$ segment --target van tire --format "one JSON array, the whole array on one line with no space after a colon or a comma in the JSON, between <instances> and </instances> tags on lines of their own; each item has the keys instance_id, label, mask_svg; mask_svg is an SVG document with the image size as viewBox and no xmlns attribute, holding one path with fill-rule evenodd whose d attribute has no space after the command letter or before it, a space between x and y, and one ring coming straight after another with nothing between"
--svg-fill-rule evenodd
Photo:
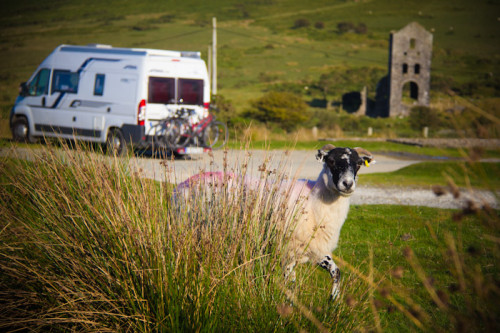
<instances>
[{"instance_id":1,"label":"van tire","mask_svg":"<svg viewBox=\"0 0 500 333\"><path fill-rule=\"evenodd\" d=\"M11 128L13 139L15 142L32 143L34 142L34 140L30 133L29 125L27 119L23 117L16 118L13 123Z\"/></svg>"},{"instance_id":2,"label":"van tire","mask_svg":"<svg viewBox=\"0 0 500 333\"><path fill-rule=\"evenodd\" d=\"M120 129L115 128L110 130L107 137L106 144L106 154L113 156L122 156L126 155L127 151L127 144L125 139Z\"/></svg>"}]
</instances>

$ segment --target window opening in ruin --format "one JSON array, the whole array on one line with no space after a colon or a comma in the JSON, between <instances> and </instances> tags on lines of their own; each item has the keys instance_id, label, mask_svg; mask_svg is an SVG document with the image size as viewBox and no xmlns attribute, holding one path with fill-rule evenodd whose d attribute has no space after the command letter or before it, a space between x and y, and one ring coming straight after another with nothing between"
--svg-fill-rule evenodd
<instances>
[{"instance_id":1,"label":"window opening in ruin","mask_svg":"<svg viewBox=\"0 0 500 333\"><path fill-rule=\"evenodd\" d=\"M414 69L414 73L416 74L420 74L420 64L415 64Z\"/></svg>"},{"instance_id":2,"label":"window opening in ruin","mask_svg":"<svg viewBox=\"0 0 500 333\"><path fill-rule=\"evenodd\" d=\"M419 89L418 85L415 82L411 81L405 83L402 90L402 102L406 104L412 104L416 101L418 100L418 95Z\"/></svg>"},{"instance_id":3,"label":"window opening in ruin","mask_svg":"<svg viewBox=\"0 0 500 333\"><path fill-rule=\"evenodd\" d=\"M402 67L403 74L409 73L408 72L408 64L404 63Z\"/></svg>"},{"instance_id":4,"label":"window opening in ruin","mask_svg":"<svg viewBox=\"0 0 500 333\"><path fill-rule=\"evenodd\" d=\"M410 41L410 49L415 49L416 45L416 40L415 38L411 38Z\"/></svg>"}]
</instances>

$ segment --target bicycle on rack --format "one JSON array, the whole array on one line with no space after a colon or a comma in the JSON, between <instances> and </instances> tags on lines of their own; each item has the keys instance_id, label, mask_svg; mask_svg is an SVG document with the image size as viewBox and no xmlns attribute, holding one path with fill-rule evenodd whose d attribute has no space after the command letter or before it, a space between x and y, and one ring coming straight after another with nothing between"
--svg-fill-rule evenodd
<instances>
[{"instance_id":1,"label":"bicycle on rack","mask_svg":"<svg viewBox=\"0 0 500 333\"><path fill-rule=\"evenodd\" d=\"M228 142L228 131L227 126L224 122L217 121L214 115L210 114L206 117L195 123L190 123L190 118L195 114L195 110L182 108L178 111L179 119L182 123L174 125L177 128L179 128L179 137L175 138L176 144L179 148L189 145L187 144L199 147L208 147L214 149L220 149Z\"/></svg>"},{"instance_id":2,"label":"bicycle on rack","mask_svg":"<svg viewBox=\"0 0 500 333\"><path fill-rule=\"evenodd\" d=\"M172 150L185 147L191 145L198 147L208 147L214 149L220 149L228 142L228 130L226 124L216 120L215 116L211 114L197 122L193 123L191 120L196 113L193 109L182 108L176 111L175 115L166 119L158 124L155 130L157 142Z\"/></svg>"},{"instance_id":3,"label":"bicycle on rack","mask_svg":"<svg viewBox=\"0 0 500 333\"><path fill-rule=\"evenodd\" d=\"M158 122L156 126L154 126L153 131L153 145L156 145L158 147L165 148L173 150L181 146L182 142L180 142L182 138L180 134L187 130L188 124L186 124L185 119L180 118L177 112L174 116L167 118L162 121Z\"/></svg>"}]
</instances>

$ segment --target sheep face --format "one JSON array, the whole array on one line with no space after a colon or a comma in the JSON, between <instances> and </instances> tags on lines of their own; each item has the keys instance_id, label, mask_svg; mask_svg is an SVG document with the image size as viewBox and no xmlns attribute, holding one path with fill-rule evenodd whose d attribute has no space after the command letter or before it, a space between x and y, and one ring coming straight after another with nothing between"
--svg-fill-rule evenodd
<instances>
[{"instance_id":1,"label":"sheep face","mask_svg":"<svg viewBox=\"0 0 500 333\"><path fill-rule=\"evenodd\" d=\"M365 164L365 160L370 161L372 157L361 157L355 149L347 148L335 148L327 150L320 149L317 156L320 161L324 162L324 180L327 187L332 191L338 192L341 196L350 196L354 191L356 187L356 176L361 166Z\"/></svg>"}]
</instances>

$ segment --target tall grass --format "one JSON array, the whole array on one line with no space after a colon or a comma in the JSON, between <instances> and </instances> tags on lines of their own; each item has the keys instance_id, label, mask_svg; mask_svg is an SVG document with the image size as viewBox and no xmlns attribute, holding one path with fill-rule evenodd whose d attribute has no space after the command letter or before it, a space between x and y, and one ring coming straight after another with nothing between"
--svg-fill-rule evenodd
<instances>
[{"instance_id":1,"label":"tall grass","mask_svg":"<svg viewBox=\"0 0 500 333\"><path fill-rule=\"evenodd\" d=\"M144 179L135 171L133 159L110 159L78 147L71 149L63 146L63 151L49 148L31 152L37 157L31 162L15 158L5 158L1 161L0 256L0 305L0 329L131 331L257 331L296 330L300 328L335 327L339 321L346 327L354 327L339 318L348 316L352 311L349 307L328 303L328 297L318 298L318 307L341 309L320 323L309 311L290 311L289 288L303 288L308 294L312 290L299 281L296 286L286 285L280 268L288 234L283 225L293 223L295 213L285 210L285 206L275 204L283 194L277 185L286 173L267 170L263 164L259 190L250 192L242 186L214 188L198 187L193 189L194 195L185 201L179 197L174 200L172 186ZM169 168L170 161L164 160L165 168Z\"/></svg>"},{"instance_id":2,"label":"tall grass","mask_svg":"<svg viewBox=\"0 0 500 333\"><path fill-rule=\"evenodd\" d=\"M49 147L30 152L31 162L14 156L0 159L0 329L38 331L240 331L360 331L404 328L425 331L495 329L499 326L497 316L499 289L499 242L498 213L488 207L470 207L454 213L377 207L360 214L355 208L341 236L340 247L334 258L343 271L341 296L333 302L329 297L331 282L327 273L309 265L299 266L296 284L287 283L283 277L282 264L291 227L300 211L300 202L290 211L282 204L288 195L278 184L288 179L287 162L283 160L277 170L268 170L269 161L263 161L256 190L249 189L239 182L193 187L190 196L179 196L168 183L160 183L142 178L134 158L115 159L103 156L78 145L71 149L63 145L61 149ZM409 237L423 238L416 243L394 242L390 223L396 218L409 218L415 230L427 230ZM243 160L241 165L231 166L224 163L224 171L245 175L248 164ZM170 176L173 162L164 160L165 173ZM359 250L368 238L373 245ZM437 267L444 277L428 270Z\"/></svg>"}]
</instances>

